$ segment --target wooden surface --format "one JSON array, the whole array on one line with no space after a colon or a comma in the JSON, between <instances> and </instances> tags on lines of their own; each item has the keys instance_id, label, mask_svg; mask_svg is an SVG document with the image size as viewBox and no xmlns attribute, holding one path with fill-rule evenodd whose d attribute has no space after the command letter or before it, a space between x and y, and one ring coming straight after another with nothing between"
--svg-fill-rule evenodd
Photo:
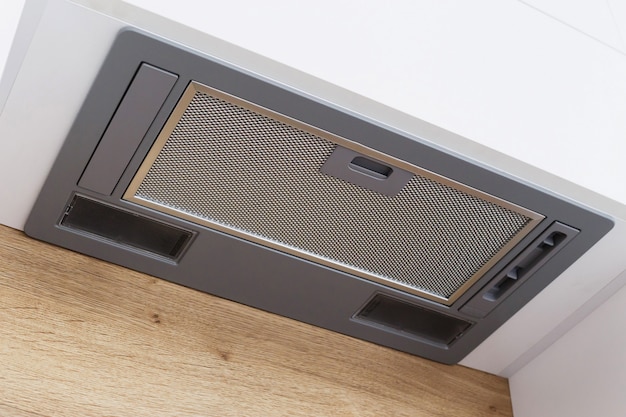
<instances>
[{"instance_id":1,"label":"wooden surface","mask_svg":"<svg viewBox=\"0 0 626 417\"><path fill-rule=\"evenodd\" d=\"M0 226L0 416L373 416L512 416L507 380L458 366L450 367L247 307L33 240L14 230Z\"/></svg>"}]
</instances>

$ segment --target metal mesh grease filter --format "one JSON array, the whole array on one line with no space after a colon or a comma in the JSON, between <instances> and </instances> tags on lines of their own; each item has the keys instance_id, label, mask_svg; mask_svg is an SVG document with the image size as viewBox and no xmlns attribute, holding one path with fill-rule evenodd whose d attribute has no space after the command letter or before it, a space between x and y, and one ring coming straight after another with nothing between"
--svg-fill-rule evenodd
<instances>
[{"instance_id":1,"label":"metal mesh grease filter","mask_svg":"<svg viewBox=\"0 0 626 417\"><path fill-rule=\"evenodd\" d=\"M321 173L320 168L336 146L333 142L275 119L204 92L197 91L163 144L153 160L149 156L136 177L137 189L129 199L221 230L231 231L238 236L346 271L445 302L467 282L530 222L529 217L418 174L393 198Z\"/></svg>"}]
</instances>

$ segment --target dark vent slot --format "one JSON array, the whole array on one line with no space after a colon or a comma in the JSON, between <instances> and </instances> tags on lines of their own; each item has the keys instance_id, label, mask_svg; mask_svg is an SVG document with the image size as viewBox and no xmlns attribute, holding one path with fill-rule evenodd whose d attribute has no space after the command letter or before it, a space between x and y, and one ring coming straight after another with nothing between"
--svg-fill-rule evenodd
<instances>
[{"instance_id":1,"label":"dark vent slot","mask_svg":"<svg viewBox=\"0 0 626 417\"><path fill-rule=\"evenodd\" d=\"M356 316L357 319L373 323L385 329L402 334L407 334L442 345L448 345L460 336L470 327L471 323L466 321L419 307L400 300L379 294L374 297Z\"/></svg>"},{"instance_id":2,"label":"dark vent slot","mask_svg":"<svg viewBox=\"0 0 626 417\"><path fill-rule=\"evenodd\" d=\"M390 167L367 158L358 156L351 161L349 165L350 169L352 169L370 176L374 178L382 180L386 179L390 176L393 171Z\"/></svg>"},{"instance_id":3,"label":"dark vent slot","mask_svg":"<svg viewBox=\"0 0 626 417\"><path fill-rule=\"evenodd\" d=\"M83 197L76 196L68 207L61 222L61 226L90 233L121 244L148 251L172 259L177 257L191 238L191 232L187 231L123 210Z\"/></svg>"}]
</instances>

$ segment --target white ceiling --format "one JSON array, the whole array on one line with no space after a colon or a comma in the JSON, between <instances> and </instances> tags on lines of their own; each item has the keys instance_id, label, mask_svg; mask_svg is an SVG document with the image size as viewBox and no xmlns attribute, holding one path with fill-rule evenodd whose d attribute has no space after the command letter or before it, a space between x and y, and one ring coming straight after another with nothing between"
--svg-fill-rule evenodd
<instances>
[{"instance_id":1,"label":"white ceiling","mask_svg":"<svg viewBox=\"0 0 626 417\"><path fill-rule=\"evenodd\" d=\"M129 2L195 29L191 29L115 0L33 0L0 87L0 105L7 103L0 117L0 174L6 179L0 183L0 222L20 229L55 155L118 28L128 24L154 32L229 61L411 133L417 117L468 138L436 142L440 146L604 212L616 219L616 226L608 236L492 336L464 361L465 365L504 375L514 372L581 319L580 312L608 297L599 292L626 268L622 253L626 236L626 164L621 163L626 151L626 76L626 58L623 37L626 26L626 9L621 1L519 1L511 0L445 1L434 0L381 2L377 0L294 2L284 0L212 2L193 0L162 1L133 0ZM3 2L0 25L0 59L6 56L21 0ZM244 49L274 60L268 61Z\"/></svg>"},{"instance_id":2,"label":"white ceiling","mask_svg":"<svg viewBox=\"0 0 626 417\"><path fill-rule=\"evenodd\" d=\"M626 177L626 164L622 164L622 155L626 154L626 120L621 111L626 106L626 56L596 40L618 44L617 28L604 1L590 0L528 2L547 6L545 14L521 2L511 0L445 1L430 0L383 2L377 0L296 2L282 0L218 2L204 12L192 13L198 0L162 1L156 0L130 0L130 2L315 76L442 127L626 204L626 187L621 186L621 179ZM570 26L561 23L551 16L572 21Z\"/></svg>"},{"instance_id":3,"label":"white ceiling","mask_svg":"<svg viewBox=\"0 0 626 417\"><path fill-rule=\"evenodd\" d=\"M622 52L626 52L626 32L621 31L626 28L626 3L622 0L527 0L519 1L554 19L561 23L588 35L596 40Z\"/></svg>"}]
</instances>

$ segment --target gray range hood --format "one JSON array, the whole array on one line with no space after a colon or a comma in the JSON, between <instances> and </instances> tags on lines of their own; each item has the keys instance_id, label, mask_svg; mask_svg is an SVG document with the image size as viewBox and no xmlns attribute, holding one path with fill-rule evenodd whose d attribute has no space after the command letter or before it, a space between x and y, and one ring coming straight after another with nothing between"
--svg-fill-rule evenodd
<instances>
[{"instance_id":1,"label":"gray range hood","mask_svg":"<svg viewBox=\"0 0 626 417\"><path fill-rule=\"evenodd\" d=\"M25 231L34 237L235 301L445 363L458 362L608 232L614 224L604 216L457 155L431 146L428 138L413 137L238 68L146 34L129 30L120 32L68 136L26 224Z\"/></svg>"}]
</instances>

